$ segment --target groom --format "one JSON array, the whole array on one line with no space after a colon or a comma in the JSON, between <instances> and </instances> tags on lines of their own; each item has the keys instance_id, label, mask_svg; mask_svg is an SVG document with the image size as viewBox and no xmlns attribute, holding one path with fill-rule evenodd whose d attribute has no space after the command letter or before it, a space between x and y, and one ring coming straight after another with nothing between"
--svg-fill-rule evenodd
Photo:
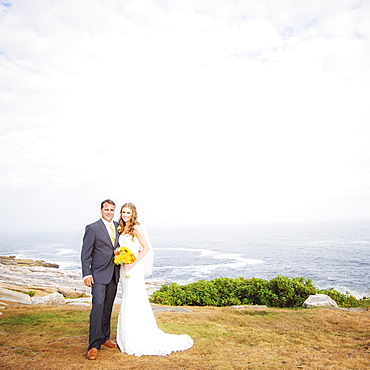
<instances>
[{"instance_id":1,"label":"groom","mask_svg":"<svg viewBox=\"0 0 370 370\"><path fill-rule=\"evenodd\" d=\"M95 360L102 345L112 348L118 347L116 343L110 339L110 322L113 305L117 289L117 285L119 278L119 266L114 265L114 250L118 245L117 222L112 222L115 209L115 204L112 200L108 199L101 202L101 219L91 224L86 226L81 253L82 273L85 285L92 288L92 306L90 316L89 343L86 359Z\"/></svg>"}]
</instances>

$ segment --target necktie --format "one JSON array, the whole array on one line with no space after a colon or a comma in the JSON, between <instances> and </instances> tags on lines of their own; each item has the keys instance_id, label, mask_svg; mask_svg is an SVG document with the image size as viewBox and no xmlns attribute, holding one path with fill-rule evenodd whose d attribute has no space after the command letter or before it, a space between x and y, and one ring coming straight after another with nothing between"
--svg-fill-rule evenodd
<instances>
[{"instance_id":1,"label":"necktie","mask_svg":"<svg viewBox=\"0 0 370 370\"><path fill-rule=\"evenodd\" d=\"M111 223L109 224L110 230L110 237L112 241L113 247L115 244L115 231L112 224Z\"/></svg>"}]
</instances>

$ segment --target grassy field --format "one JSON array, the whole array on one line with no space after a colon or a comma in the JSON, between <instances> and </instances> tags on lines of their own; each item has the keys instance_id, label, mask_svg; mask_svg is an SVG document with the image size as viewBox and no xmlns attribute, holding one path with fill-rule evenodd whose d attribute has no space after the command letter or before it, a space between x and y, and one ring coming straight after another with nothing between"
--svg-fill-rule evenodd
<instances>
[{"instance_id":1,"label":"grassy field","mask_svg":"<svg viewBox=\"0 0 370 370\"><path fill-rule=\"evenodd\" d=\"M235 308L197 307L188 307L192 312L162 312L156 313L157 322L161 329L169 333L179 334L186 333L194 339L194 347L186 351L174 353L165 357L148 356L138 357L122 354L118 349L102 348L96 361L85 360L88 335L89 307L73 306L25 306L9 305L0 318L0 369L76 369L80 370L147 369L175 370L180 369L209 369L216 370L239 369L311 369L341 369L366 370L370 368L370 310L359 312L319 308L315 309L277 309L258 307ZM112 328L115 334L118 312L114 310Z\"/></svg>"}]
</instances>

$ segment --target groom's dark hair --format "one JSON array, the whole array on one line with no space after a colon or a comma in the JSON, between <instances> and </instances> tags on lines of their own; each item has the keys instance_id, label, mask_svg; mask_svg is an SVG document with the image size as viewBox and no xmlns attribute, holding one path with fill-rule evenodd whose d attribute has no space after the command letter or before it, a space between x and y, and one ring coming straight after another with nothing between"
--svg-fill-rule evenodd
<instances>
[{"instance_id":1,"label":"groom's dark hair","mask_svg":"<svg viewBox=\"0 0 370 370\"><path fill-rule=\"evenodd\" d=\"M108 203L115 206L115 204L112 200L108 199L104 200L101 204L101 209L103 209L104 203Z\"/></svg>"}]
</instances>

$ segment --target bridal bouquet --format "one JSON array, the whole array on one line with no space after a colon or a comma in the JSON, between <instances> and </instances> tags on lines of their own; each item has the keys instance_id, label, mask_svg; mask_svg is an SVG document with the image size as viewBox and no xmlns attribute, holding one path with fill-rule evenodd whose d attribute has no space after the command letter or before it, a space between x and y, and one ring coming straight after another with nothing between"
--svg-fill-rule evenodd
<instances>
[{"instance_id":1,"label":"bridal bouquet","mask_svg":"<svg viewBox=\"0 0 370 370\"><path fill-rule=\"evenodd\" d=\"M133 263L136 259L135 255L133 253L129 248L125 247L122 246L115 249L114 254L114 262L116 265L120 265ZM126 273L126 278L130 278L130 275L127 275L127 271Z\"/></svg>"},{"instance_id":2,"label":"bridal bouquet","mask_svg":"<svg viewBox=\"0 0 370 370\"><path fill-rule=\"evenodd\" d=\"M129 248L125 247L119 247L115 249L114 254L114 262L116 265L120 265L133 263L136 259L135 255L133 253Z\"/></svg>"}]
</instances>

